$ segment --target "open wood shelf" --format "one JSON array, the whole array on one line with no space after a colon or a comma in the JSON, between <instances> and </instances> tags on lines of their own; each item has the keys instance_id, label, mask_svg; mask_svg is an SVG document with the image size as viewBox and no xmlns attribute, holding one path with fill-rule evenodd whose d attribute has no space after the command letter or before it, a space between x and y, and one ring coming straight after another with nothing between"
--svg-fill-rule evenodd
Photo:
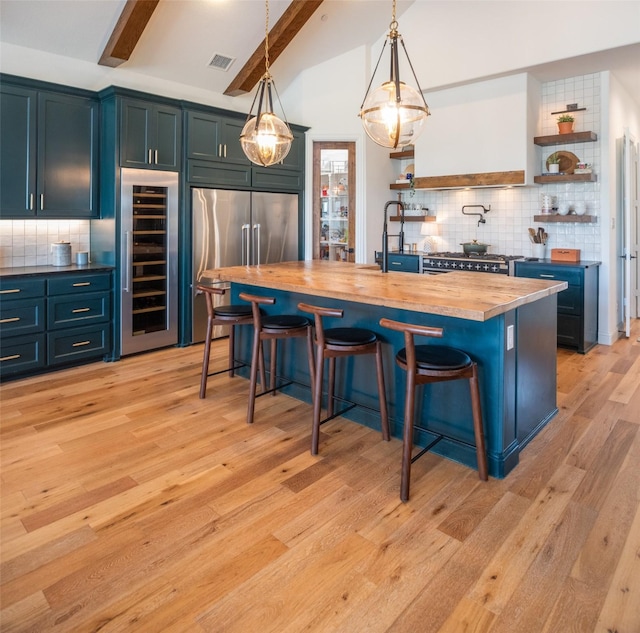
<instances>
[{"instance_id":1,"label":"open wood shelf","mask_svg":"<svg viewBox=\"0 0 640 633\"><path fill-rule=\"evenodd\" d=\"M588 173L586 174L575 174L553 175L542 175L534 177L534 182L538 184L550 184L568 182L597 182L597 175L593 173Z\"/></svg>"},{"instance_id":2,"label":"open wood shelf","mask_svg":"<svg viewBox=\"0 0 640 633\"><path fill-rule=\"evenodd\" d=\"M596 133L588 131L563 134L550 135L534 137L534 144L541 146L547 146L561 144L570 144L596 141L598 137Z\"/></svg>"},{"instance_id":3,"label":"open wood shelf","mask_svg":"<svg viewBox=\"0 0 640 633\"><path fill-rule=\"evenodd\" d=\"M400 151L390 153L390 159L409 159L414 158L414 148L410 149L407 149Z\"/></svg>"},{"instance_id":4,"label":"open wood shelf","mask_svg":"<svg viewBox=\"0 0 640 633\"><path fill-rule=\"evenodd\" d=\"M547 214L540 215L534 215L534 222L559 223L597 223L597 216L587 215L581 215L583 216L568 214L569 215Z\"/></svg>"}]
</instances>

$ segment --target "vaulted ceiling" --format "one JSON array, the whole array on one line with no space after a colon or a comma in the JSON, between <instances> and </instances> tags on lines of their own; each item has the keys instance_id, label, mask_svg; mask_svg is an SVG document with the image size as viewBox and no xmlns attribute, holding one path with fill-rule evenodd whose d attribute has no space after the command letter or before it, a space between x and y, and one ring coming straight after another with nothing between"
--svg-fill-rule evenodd
<instances>
[{"instance_id":1,"label":"vaulted ceiling","mask_svg":"<svg viewBox=\"0 0 640 633\"><path fill-rule=\"evenodd\" d=\"M251 89L263 71L262 44L265 32L265 0L145 0L146 5L132 21L134 30L126 33L118 48L109 38L118 34L118 23L124 11L131 10L132 4L129 0L0 0L0 41L32 48L97 64L118 64L124 54L130 57L118 67L159 80L165 80L220 94L240 94ZM359 46L373 45L388 31L392 0L302 0L302 4L317 5L313 11L296 12L291 0L269 0L269 24L272 31L272 68L281 92L304 70ZM545 80L611 69L640 105L640 44L537 66L531 69L538 78ZM234 60L227 70L213 69L209 64L215 54ZM428 0L397 0L398 21L403 28L402 15L413 3ZM283 26L279 36L275 25L286 13L293 14L293 24ZM452 54L463 44L451 37ZM295 46L285 49L290 37L294 37ZM456 2L449 0L450 9L455 12ZM455 21L449 24L455 36ZM243 73L236 83L232 83L238 73ZM447 55L447 51L437 50L438 55ZM423 88L442 87L425 84ZM478 25L480 38L483 25Z\"/></svg>"}]
</instances>

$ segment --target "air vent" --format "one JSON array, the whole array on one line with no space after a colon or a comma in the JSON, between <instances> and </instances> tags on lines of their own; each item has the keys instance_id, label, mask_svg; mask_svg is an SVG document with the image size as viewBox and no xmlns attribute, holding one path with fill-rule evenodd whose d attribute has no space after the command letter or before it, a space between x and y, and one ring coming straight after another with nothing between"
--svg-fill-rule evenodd
<instances>
[{"instance_id":1,"label":"air vent","mask_svg":"<svg viewBox=\"0 0 640 633\"><path fill-rule=\"evenodd\" d=\"M236 59L221 54L215 53L212 58L209 62L208 66L218 70L227 71L235 60Z\"/></svg>"}]
</instances>

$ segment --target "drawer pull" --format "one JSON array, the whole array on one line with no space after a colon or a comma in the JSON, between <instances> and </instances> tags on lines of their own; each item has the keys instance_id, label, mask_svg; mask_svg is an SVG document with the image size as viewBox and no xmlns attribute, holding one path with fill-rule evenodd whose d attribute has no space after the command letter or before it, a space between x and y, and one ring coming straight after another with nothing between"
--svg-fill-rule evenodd
<instances>
[{"instance_id":1,"label":"drawer pull","mask_svg":"<svg viewBox=\"0 0 640 633\"><path fill-rule=\"evenodd\" d=\"M90 286L91 284L91 282L79 282L75 283L72 283L73 287Z\"/></svg>"},{"instance_id":2,"label":"drawer pull","mask_svg":"<svg viewBox=\"0 0 640 633\"><path fill-rule=\"evenodd\" d=\"M21 318L19 317L12 317L8 318L2 319L0 321L0 324L16 322L21 320Z\"/></svg>"},{"instance_id":3,"label":"drawer pull","mask_svg":"<svg viewBox=\"0 0 640 633\"><path fill-rule=\"evenodd\" d=\"M85 341L77 342L72 344L72 347L79 347L89 345L91 341L87 340Z\"/></svg>"},{"instance_id":4,"label":"drawer pull","mask_svg":"<svg viewBox=\"0 0 640 633\"><path fill-rule=\"evenodd\" d=\"M17 293L21 292L21 289L18 288L14 289L1 290L0 293L0 294L4 294Z\"/></svg>"},{"instance_id":5,"label":"drawer pull","mask_svg":"<svg viewBox=\"0 0 640 633\"><path fill-rule=\"evenodd\" d=\"M87 308L81 308L72 310L72 313L81 313L90 311L90 308L86 307Z\"/></svg>"},{"instance_id":6,"label":"drawer pull","mask_svg":"<svg viewBox=\"0 0 640 633\"><path fill-rule=\"evenodd\" d=\"M555 276L551 274L542 274L541 272L540 277L551 278L555 278Z\"/></svg>"},{"instance_id":7,"label":"drawer pull","mask_svg":"<svg viewBox=\"0 0 640 633\"><path fill-rule=\"evenodd\" d=\"M14 354L16 355L12 355L3 357L0 358L0 362L18 359L22 356L19 354Z\"/></svg>"}]
</instances>

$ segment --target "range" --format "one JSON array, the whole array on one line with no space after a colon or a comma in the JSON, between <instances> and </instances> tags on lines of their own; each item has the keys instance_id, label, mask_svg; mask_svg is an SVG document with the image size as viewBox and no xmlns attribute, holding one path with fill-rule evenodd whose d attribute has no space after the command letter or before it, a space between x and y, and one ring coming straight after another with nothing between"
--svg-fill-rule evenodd
<instances>
[{"instance_id":1,"label":"range","mask_svg":"<svg viewBox=\"0 0 640 633\"><path fill-rule=\"evenodd\" d=\"M514 261L523 260L524 256L517 255L477 254L467 254L459 252L437 252L423 256L422 272L429 274L448 272L456 270L461 271L481 272L514 275Z\"/></svg>"}]
</instances>

